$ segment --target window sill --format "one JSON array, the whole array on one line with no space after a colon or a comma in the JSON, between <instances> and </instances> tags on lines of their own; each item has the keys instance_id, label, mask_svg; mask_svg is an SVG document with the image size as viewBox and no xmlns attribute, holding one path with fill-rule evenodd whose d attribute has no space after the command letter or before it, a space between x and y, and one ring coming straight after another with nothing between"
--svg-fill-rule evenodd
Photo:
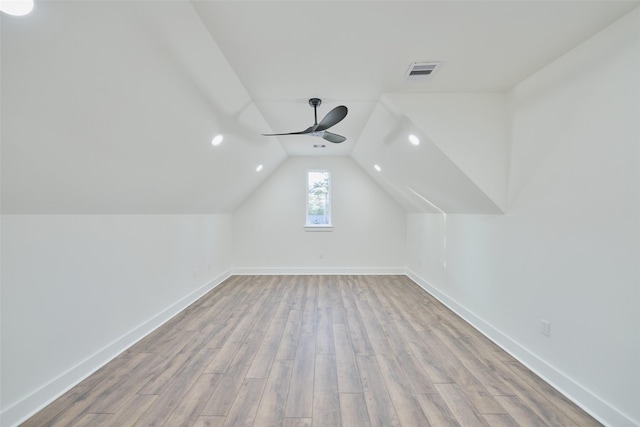
<instances>
[{"instance_id":1,"label":"window sill","mask_svg":"<svg viewBox=\"0 0 640 427\"><path fill-rule=\"evenodd\" d=\"M332 225L305 225L303 229L307 232L330 232L334 229Z\"/></svg>"}]
</instances>

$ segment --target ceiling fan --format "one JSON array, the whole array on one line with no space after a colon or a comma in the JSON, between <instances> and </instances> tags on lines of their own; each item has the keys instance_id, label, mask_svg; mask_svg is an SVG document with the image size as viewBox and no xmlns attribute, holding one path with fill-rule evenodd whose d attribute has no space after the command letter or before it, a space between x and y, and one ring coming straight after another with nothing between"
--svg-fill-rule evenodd
<instances>
[{"instance_id":1,"label":"ceiling fan","mask_svg":"<svg viewBox=\"0 0 640 427\"><path fill-rule=\"evenodd\" d=\"M315 121L314 125L309 127L303 131L286 133L270 134L263 134L263 136L301 135L306 135L320 137L332 143L341 143L347 139L343 136L329 132L327 130L341 121L346 117L348 110L346 106L339 106L332 109L318 124L317 117L317 107L323 102L318 98L309 98L309 103L314 109L314 115Z\"/></svg>"}]
</instances>

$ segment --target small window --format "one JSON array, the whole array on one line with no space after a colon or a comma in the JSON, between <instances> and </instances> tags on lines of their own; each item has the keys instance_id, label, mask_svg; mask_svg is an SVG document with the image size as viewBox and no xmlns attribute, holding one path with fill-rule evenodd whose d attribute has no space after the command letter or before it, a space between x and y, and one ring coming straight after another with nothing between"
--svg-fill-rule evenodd
<instances>
[{"instance_id":1,"label":"small window","mask_svg":"<svg viewBox=\"0 0 640 427\"><path fill-rule=\"evenodd\" d=\"M316 170L307 172L307 196L306 227L331 227L331 198L330 175L329 171L323 170Z\"/></svg>"}]
</instances>

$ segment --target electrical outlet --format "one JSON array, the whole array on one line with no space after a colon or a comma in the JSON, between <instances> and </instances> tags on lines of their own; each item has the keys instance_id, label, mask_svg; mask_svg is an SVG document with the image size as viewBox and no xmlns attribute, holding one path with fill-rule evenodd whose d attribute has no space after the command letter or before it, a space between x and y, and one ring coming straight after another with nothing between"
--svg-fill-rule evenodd
<instances>
[{"instance_id":1,"label":"electrical outlet","mask_svg":"<svg viewBox=\"0 0 640 427\"><path fill-rule=\"evenodd\" d=\"M195 268L192 273L193 277L193 278L197 278L197 271Z\"/></svg>"},{"instance_id":2,"label":"electrical outlet","mask_svg":"<svg viewBox=\"0 0 640 427\"><path fill-rule=\"evenodd\" d=\"M324 254L322 253L323 252L319 253L319 258L322 259L324 258Z\"/></svg>"},{"instance_id":3,"label":"electrical outlet","mask_svg":"<svg viewBox=\"0 0 640 427\"><path fill-rule=\"evenodd\" d=\"M542 319L540 319L540 330L542 334L548 337L550 337L550 322L546 320Z\"/></svg>"}]
</instances>

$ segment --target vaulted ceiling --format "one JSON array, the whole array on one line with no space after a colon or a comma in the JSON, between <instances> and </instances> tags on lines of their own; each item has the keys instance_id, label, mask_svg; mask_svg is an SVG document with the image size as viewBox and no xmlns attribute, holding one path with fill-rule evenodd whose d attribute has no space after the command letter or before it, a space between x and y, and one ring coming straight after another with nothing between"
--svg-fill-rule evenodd
<instances>
[{"instance_id":1,"label":"vaulted ceiling","mask_svg":"<svg viewBox=\"0 0 640 427\"><path fill-rule=\"evenodd\" d=\"M33 14L19 18L1 15L2 209L4 213L229 213L288 156L350 156L409 211L501 213L505 206L508 153L507 94L511 88L637 6L637 1L163 1L37 1ZM313 124L313 110L307 102L310 97L322 98L318 119L337 105L347 105L350 114L331 130L348 137L343 144L333 144L307 136L263 137L263 133L300 131ZM406 81L405 76L411 62L440 61L438 68L427 81ZM421 137L419 148L406 143L408 132ZM210 140L217 134L225 135L222 144L213 147Z\"/></svg>"}]
</instances>

